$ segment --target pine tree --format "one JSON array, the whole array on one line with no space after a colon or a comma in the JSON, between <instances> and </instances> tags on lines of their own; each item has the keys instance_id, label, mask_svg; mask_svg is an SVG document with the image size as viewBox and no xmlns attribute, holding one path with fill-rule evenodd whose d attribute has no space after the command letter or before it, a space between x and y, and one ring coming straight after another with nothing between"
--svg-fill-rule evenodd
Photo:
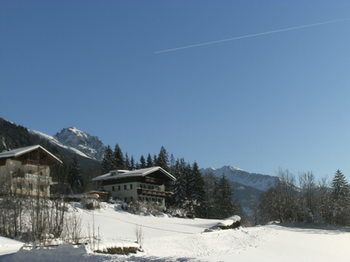
<instances>
[{"instance_id":1,"label":"pine tree","mask_svg":"<svg viewBox=\"0 0 350 262\"><path fill-rule=\"evenodd\" d=\"M154 166L156 166L158 161L157 155L153 155L153 161L152 161Z\"/></svg>"},{"instance_id":2,"label":"pine tree","mask_svg":"<svg viewBox=\"0 0 350 262\"><path fill-rule=\"evenodd\" d=\"M140 163L139 167L142 168L146 168L146 161L143 155L141 155L140 159Z\"/></svg>"},{"instance_id":3,"label":"pine tree","mask_svg":"<svg viewBox=\"0 0 350 262\"><path fill-rule=\"evenodd\" d=\"M184 204L186 200L186 179L185 170L186 164L184 160L182 159L177 159L175 164L172 170L172 174L176 177L176 180L174 186L174 194L172 197L172 203L177 207L184 207Z\"/></svg>"},{"instance_id":4,"label":"pine tree","mask_svg":"<svg viewBox=\"0 0 350 262\"><path fill-rule=\"evenodd\" d=\"M185 200L184 207L188 212L190 216L195 216L195 212L196 200L194 189L195 185L195 179L192 173L192 168L190 164L186 163L183 169L185 181Z\"/></svg>"},{"instance_id":5,"label":"pine tree","mask_svg":"<svg viewBox=\"0 0 350 262\"><path fill-rule=\"evenodd\" d=\"M131 170L131 166L129 157L127 153L126 152L124 159L124 169L129 170Z\"/></svg>"},{"instance_id":6,"label":"pine tree","mask_svg":"<svg viewBox=\"0 0 350 262\"><path fill-rule=\"evenodd\" d=\"M165 148L162 146L158 155L156 163L158 167L159 166L168 171L169 169L169 165L168 154Z\"/></svg>"},{"instance_id":7,"label":"pine tree","mask_svg":"<svg viewBox=\"0 0 350 262\"><path fill-rule=\"evenodd\" d=\"M130 168L131 170L135 170L136 166L135 161L133 157L134 156L131 156L130 163Z\"/></svg>"},{"instance_id":8,"label":"pine tree","mask_svg":"<svg viewBox=\"0 0 350 262\"><path fill-rule=\"evenodd\" d=\"M215 200L214 196L215 196L218 182L218 178L211 173L207 174L203 177L204 181L205 200L204 201L205 217L208 218L214 218L216 217Z\"/></svg>"},{"instance_id":9,"label":"pine tree","mask_svg":"<svg viewBox=\"0 0 350 262\"><path fill-rule=\"evenodd\" d=\"M198 164L195 162L193 163L191 172L193 177L193 192L192 190L193 197L192 195L195 205L195 213L196 217L205 217L206 210L205 203L205 202L204 180L199 169Z\"/></svg>"},{"instance_id":10,"label":"pine tree","mask_svg":"<svg viewBox=\"0 0 350 262\"><path fill-rule=\"evenodd\" d=\"M172 169L173 174L177 179L174 186L174 193L172 201L175 206L182 208L186 210L189 216L196 216L195 207L197 206L195 178L193 174L192 166L190 164L186 163L184 159L178 159L175 164L175 165Z\"/></svg>"},{"instance_id":11,"label":"pine tree","mask_svg":"<svg viewBox=\"0 0 350 262\"><path fill-rule=\"evenodd\" d=\"M113 159L114 169L118 170L119 169L123 169L125 168L124 164L124 159L122 151L118 144L116 144L115 149L113 155Z\"/></svg>"},{"instance_id":12,"label":"pine tree","mask_svg":"<svg viewBox=\"0 0 350 262\"><path fill-rule=\"evenodd\" d=\"M333 217L334 221L332 221L336 224L344 225L350 222L350 217L349 219L350 211L350 188L345 176L340 170L337 170L335 175L332 181L332 189L333 211Z\"/></svg>"},{"instance_id":13,"label":"pine tree","mask_svg":"<svg viewBox=\"0 0 350 262\"><path fill-rule=\"evenodd\" d=\"M83 186L83 182L80 169L79 164L76 157L73 157L73 160L70 166L69 165L68 182L69 184L73 193L80 193L82 190Z\"/></svg>"},{"instance_id":14,"label":"pine tree","mask_svg":"<svg viewBox=\"0 0 350 262\"><path fill-rule=\"evenodd\" d=\"M103 158L101 164L101 170L102 174L108 173L110 171L114 169L113 152L110 146L107 146L106 150L105 150Z\"/></svg>"},{"instance_id":15,"label":"pine tree","mask_svg":"<svg viewBox=\"0 0 350 262\"><path fill-rule=\"evenodd\" d=\"M216 185L215 196L214 195L215 201L215 207L218 218L226 218L233 215L235 213L236 209L236 208L232 200L233 194L230 183L229 182L225 176L222 176Z\"/></svg>"},{"instance_id":16,"label":"pine tree","mask_svg":"<svg viewBox=\"0 0 350 262\"><path fill-rule=\"evenodd\" d=\"M350 190L349 185L344 174L339 170L337 170L335 175L332 181L332 191L333 199L336 200L340 200L344 199L349 198L349 192Z\"/></svg>"},{"instance_id":17,"label":"pine tree","mask_svg":"<svg viewBox=\"0 0 350 262\"><path fill-rule=\"evenodd\" d=\"M52 194L57 194L61 195L61 194L65 195L71 193L71 188L69 180L69 177L70 165L65 162L61 165L55 165L50 169L50 173L52 176L52 180L56 182L57 184L54 188L50 188L51 195Z\"/></svg>"},{"instance_id":18,"label":"pine tree","mask_svg":"<svg viewBox=\"0 0 350 262\"><path fill-rule=\"evenodd\" d=\"M170 171L171 169L175 164L176 162L176 160L173 154L171 154L170 156L169 167Z\"/></svg>"},{"instance_id":19,"label":"pine tree","mask_svg":"<svg viewBox=\"0 0 350 262\"><path fill-rule=\"evenodd\" d=\"M150 154L148 154L147 157L147 161L146 166L148 167L152 167L154 165L153 162L152 158Z\"/></svg>"}]
</instances>

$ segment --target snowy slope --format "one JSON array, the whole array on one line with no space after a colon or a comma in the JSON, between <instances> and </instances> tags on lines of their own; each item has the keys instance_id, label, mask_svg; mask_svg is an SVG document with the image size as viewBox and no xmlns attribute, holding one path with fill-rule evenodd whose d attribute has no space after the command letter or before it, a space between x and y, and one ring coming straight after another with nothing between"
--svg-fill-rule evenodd
<instances>
[{"instance_id":1,"label":"snowy slope","mask_svg":"<svg viewBox=\"0 0 350 262\"><path fill-rule=\"evenodd\" d=\"M83 157L87 158L91 158L91 157L79 150L73 147L67 146L61 143L55 138L51 136L46 134L39 131L33 130L31 130L27 129L32 133L38 135L41 137L58 146L69 150Z\"/></svg>"},{"instance_id":2,"label":"snowy slope","mask_svg":"<svg viewBox=\"0 0 350 262\"><path fill-rule=\"evenodd\" d=\"M100 246L127 245L135 245L135 231L136 225L142 225L144 232L144 252L128 256L88 254L81 248L74 249L67 247L63 247L52 252L48 250L36 250L32 252L20 252L16 255L7 257L0 261L43 261L47 262L54 261L191 261L231 261L288 262L303 261L307 262L316 261L320 262L337 261L349 261L350 253L348 246L350 242L350 232L346 229L331 230L291 228L273 225L219 231L206 233L202 233L204 229L216 224L219 220L197 219L187 219L163 217L142 216L134 215L114 209L113 205L107 205L102 210L91 211L75 208L74 212L82 218L85 231L94 224L99 230L102 241Z\"/></svg>"},{"instance_id":3,"label":"snowy slope","mask_svg":"<svg viewBox=\"0 0 350 262\"><path fill-rule=\"evenodd\" d=\"M301 261L330 261L335 258L345 262L350 256L350 251L348 247L350 240L350 233L339 230L330 230L289 228L276 225L254 227L235 230L228 230L216 232L202 233L205 229L217 224L222 220L199 219L189 219L146 216L140 216L121 211L117 211L110 205L101 210L91 211L77 209L83 220L85 228L95 220L95 225L99 228L102 241L101 245L111 245L115 243L133 244L136 239L135 234L136 225L143 225L144 241L143 247L145 251L141 256L145 257L162 258L170 261L182 258L195 258L201 261L284 261L290 262Z\"/></svg>"},{"instance_id":4,"label":"snowy slope","mask_svg":"<svg viewBox=\"0 0 350 262\"><path fill-rule=\"evenodd\" d=\"M207 174L211 173L216 176L220 176L224 175L231 181L242 185L251 187L261 191L266 191L270 188L274 186L278 180L278 178L273 176L265 175L254 173L250 173L241 169L230 166L224 166L220 168L207 168L201 170L202 174Z\"/></svg>"}]
</instances>

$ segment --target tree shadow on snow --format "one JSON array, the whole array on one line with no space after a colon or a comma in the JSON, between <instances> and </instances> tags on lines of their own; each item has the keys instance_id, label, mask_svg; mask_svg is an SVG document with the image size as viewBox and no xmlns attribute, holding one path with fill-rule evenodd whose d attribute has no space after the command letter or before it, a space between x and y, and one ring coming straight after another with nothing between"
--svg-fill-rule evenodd
<instances>
[{"instance_id":1,"label":"tree shadow on snow","mask_svg":"<svg viewBox=\"0 0 350 262\"><path fill-rule=\"evenodd\" d=\"M155 257L129 257L131 258L124 261L142 262L191 262L189 261L194 262L199 260L191 259L193 258L180 257L181 258L177 257L178 258L170 257L163 258Z\"/></svg>"},{"instance_id":2,"label":"tree shadow on snow","mask_svg":"<svg viewBox=\"0 0 350 262\"><path fill-rule=\"evenodd\" d=\"M74 257L72 257L70 261L81 262L85 261L96 262L119 262L123 261L130 262L198 262L201 260L191 258L183 257L166 257L162 258L153 256L146 257L148 256L132 256L128 257L122 256L111 256L97 255L93 255ZM51 262L67 262L67 257L62 256L62 258L58 257L38 257L37 259L21 257L16 257L15 254L0 255L0 261L7 262L26 262L30 261L30 262L34 261Z\"/></svg>"},{"instance_id":3,"label":"tree shadow on snow","mask_svg":"<svg viewBox=\"0 0 350 262\"><path fill-rule=\"evenodd\" d=\"M99 256L90 256L89 258L84 261L94 261L104 262L111 261L115 262L119 261L134 262L197 262L201 260L185 257L165 257L145 256L132 256L128 257L122 256L105 256L107 257Z\"/></svg>"},{"instance_id":4,"label":"tree shadow on snow","mask_svg":"<svg viewBox=\"0 0 350 262\"><path fill-rule=\"evenodd\" d=\"M278 229L279 226L281 228L280 229L293 231L296 232L301 232L311 234L328 234L335 235L339 234L350 233L350 227L345 227L329 225L315 224L314 224L292 223L294 224L282 224L276 225Z\"/></svg>"}]
</instances>

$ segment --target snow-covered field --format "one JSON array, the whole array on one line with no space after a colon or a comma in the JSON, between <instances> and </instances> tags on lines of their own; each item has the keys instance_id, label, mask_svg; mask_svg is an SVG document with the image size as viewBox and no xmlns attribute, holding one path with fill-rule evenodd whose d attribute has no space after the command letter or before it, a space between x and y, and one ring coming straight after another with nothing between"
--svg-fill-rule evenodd
<instances>
[{"instance_id":1,"label":"snow-covered field","mask_svg":"<svg viewBox=\"0 0 350 262\"><path fill-rule=\"evenodd\" d=\"M291 228L273 225L203 233L205 229L217 224L220 220L194 219L187 219L163 217L142 216L134 215L116 209L111 205L106 205L103 209L95 211L88 211L76 207L75 212L82 217L85 234L88 227L92 228L93 220L101 236L100 248L104 246L127 245L134 245L136 238L135 232L137 225L142 225L144 236L143 252L133 255L127 256L86 254L85 248L62 247L55 250L40 250L28 252L21 251L16 254L0 257L0 261L257 261L261 262L268 261L283 261L287 262L304 261L350 261L350 233L345 230L330 230ZM17 242L0 238L0 253L11 253L20 247Z\"/></svg>"},{"instance_id":2,"label":"snow-covered field","mask_svg":"<svg viewBox=\"0 0 350 262\"><path fill-rule=\"evenodd\" d=\"M1 255L9 254L15 252L16 252L22 247L23 243L11 239L5 238L0 236L0 262L1 260Z\"/></svg>"}]
</instances>

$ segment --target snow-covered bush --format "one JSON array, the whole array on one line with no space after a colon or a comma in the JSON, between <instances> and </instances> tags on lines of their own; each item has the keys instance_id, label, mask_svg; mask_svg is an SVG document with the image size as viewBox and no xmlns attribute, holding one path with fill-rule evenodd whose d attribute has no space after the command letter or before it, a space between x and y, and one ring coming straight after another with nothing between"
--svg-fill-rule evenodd
<instances>
[{"instance_id":1,"label":"snow-covered bush","mask_svg":"<svg viewBox=\"0 0 350 262\"><path fill-rule=\"evenodd\" d=\"M66 243L70 243L77 244L81 242L82 236L82 220L80 216L75 212L70 213L66 214L64 221L64 226L62 234L62 238L64 239Z\"/></svg>"},{"instance_id":2,"label":"snow-covered bush","mask_svg":"<svg viewBox=\"0 0 350 262\"><path fill-rule=\"evenodd\" d=\"M61 235L63 228L63 220L66 210L66 203L61 199L51 200L45 197L35 198L13 194L3 196L0 200L0 235L25 241L45 242L46 238L51 238L52 234L56 238Z\"/></svg>"},{"instance_id":3,"label":"snow-covered bush","mask_svg":"<svg viewBox=\"0 0 350 262\"><path fill-rule=\"evenodd\" d=\"M180 208L172 207L167 209L166 213L174 217L186 218L189 217L189 214L187 210L183 208Z\"/></svg>"},{"instance_id":4,"label":"snow-covered bush","mask_svg":"<svg viewBox=\"0 0 350 262\"><path fill-rule=\"evenodd\" d=\"M216 226L222 229L226 229L237 228L241 225L241 217L237 215L235 215L218 223Z\"/></svg>"},{"instance_id":5,"label":"snow-covered bush","mask_svg":"<svg viewBox=\"0 0 350 262\"><path fill-rule=\"evenodd\" d=\"M147 215L160 216L164 214L164 210L163 206L159 205L159 204L147 202L136 201L131 203L130 203L127 208L128 211L134 214L141 215Z\"/></svg>"},{"instance_id":6,"label":"snow-covered bush","mask_svg":"<svg viewBox=\"0 0 350 262\"><path fill-rule=\"evenodd\" d=\"M83 206L87 209L91 210L95 209L99 209L100 207L100 202L97 200L93 198L89 198L85 197L83 198L82 198L81 202Z\"/></svg>"},{"instance_id":7,"label":"snow-covered bush","mask_svg":"<svg viewBox=\"0 0 350 262\"><path fill-rule=\"evenodd\" d=\"M241 217L237 215L235 215L231 217L224 220L220 222L214 226L210 228L205 230L204 232L211 232L217 230L233 229L238 228L241 226Z\"/></svg>"}]
</instances>

